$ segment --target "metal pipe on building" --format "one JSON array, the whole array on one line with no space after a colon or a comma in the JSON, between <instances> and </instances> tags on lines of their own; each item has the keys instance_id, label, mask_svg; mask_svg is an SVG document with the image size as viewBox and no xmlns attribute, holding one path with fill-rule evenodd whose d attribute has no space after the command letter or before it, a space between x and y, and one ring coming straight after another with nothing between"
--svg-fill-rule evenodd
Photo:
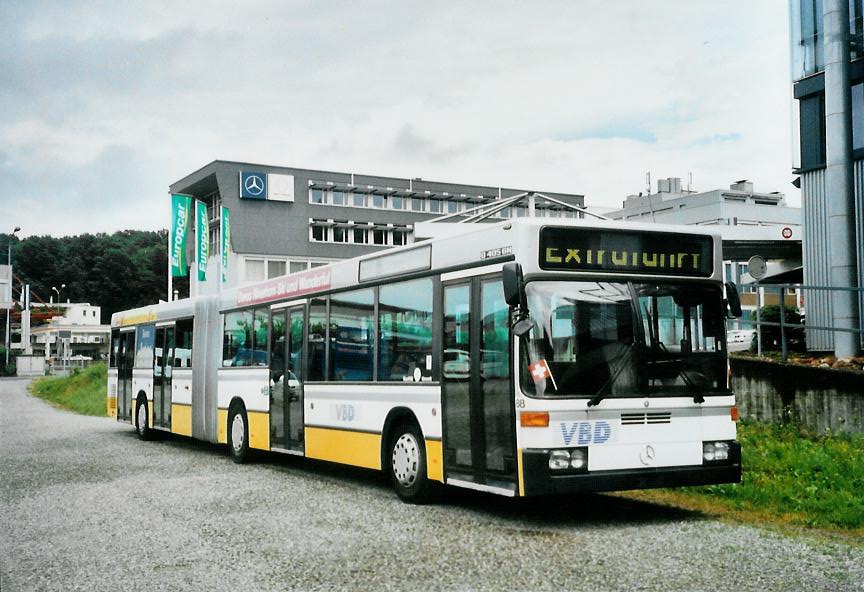
<instances>
[{"instance_id":1,"label":"metal pipe on building","mask_svg":"<svg viewBox=\"0 0 864 592\"><path fill-rule=\"evenodd\" d=\"M832 287L851 288L858 286L857 275L855 237L855 211L853 195L851 97L849 70L850 60L849 9L847 0L823 0L825 73L826 202L830 243L830 278ZM832 293L832 326L844 329L857 329L859 325L858 303L854 291L838 290ZM834 349L836 357L850 357L859 352L859 339L857 334L849 332L834 332Z\"/></svg>"}]
</instances>

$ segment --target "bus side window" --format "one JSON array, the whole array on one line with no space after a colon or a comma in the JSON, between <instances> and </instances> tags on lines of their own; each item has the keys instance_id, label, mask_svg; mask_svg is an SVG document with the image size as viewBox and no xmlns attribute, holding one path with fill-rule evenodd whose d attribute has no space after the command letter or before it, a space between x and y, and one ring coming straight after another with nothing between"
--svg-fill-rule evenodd
<instances>
[{"instance_id":1,"label":"bus side window","mask_svg":"<svg viewBox=\"0 0 864 592\"><path fill-rule=\"evenodd\" d=\"M429 378L432 370L428 363L432 354L432 335L433 317L432 313L433 283L431 277L381 286L379 293L379 307L378 330L379 354L378 381L391 381L420 380L424 377Z\"/></svg>"},{"instance_id":2,"label":"bus side window","mask_svg":"<svg viewBox=\"0 0 864 592\"><path fill-rule=\"evenodd\" d=\"M176 330L174 360L174 368L192 368L193 322L193 318L176 321Z\"/></svg>"},{"instance_id":3,"label":"bus side window","mask_svg":"<svg viewBox=\"0 0 864 592\"><path fill-rule=\"evenodd\" d=\"M309 307L308 328L308 366L306 380L313 381L320 381L325 380L325 366L326 326L326 298L316 298L311 300Z\"/></svg>"},{"instance_id":4,"label":"bus side window","mask_svg":"<svg viewBox=\"0 0 864 592\"><path fill-rule=\"evenodd\" d=\"M111 343L109 361L109 367L114 368L118 367L118 354L120 350L120 337L119 330L115 329L111 331Z\"/></svg>"}]
</instances>

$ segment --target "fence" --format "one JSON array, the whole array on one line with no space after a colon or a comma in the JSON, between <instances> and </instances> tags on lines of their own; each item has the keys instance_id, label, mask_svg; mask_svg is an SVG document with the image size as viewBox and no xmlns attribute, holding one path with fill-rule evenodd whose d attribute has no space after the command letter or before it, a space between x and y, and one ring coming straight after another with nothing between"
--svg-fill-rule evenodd
<instances>
[{"instance_id":1,"label":"fence","mask_svg":"<svg viewBox=\"0 0 864 592\"><path fill-rule=\"evenodd\" d=\"M761 357L763 350L763 327L779 327L781 352L783 361L787 361L789 353L789 334L797 330L803 330L808 333L818 331L856 333L859 337L859 346L864 345L864 310L859 305L859 328L836 327L821 325L806 324L806 314L801 317L802 323L791 323L787 321L785 295L787 291L795 290L796 298L796 309L799 302L803 302L803 308L806 312L807 292L825 298L824 293L830 300L831 292L842 291L850 291L858 293L858 303L864 302L864 288L847 288L824 286L817 286L798 284L775 284L765 285L757 283L747 285L756 288L756 302L755 319L738 319L739 324L749 324L756 327L757 354ZM776 293L778 305L780 309L779 322L761 320L761 316L765 293L769 294Z\"/></svg>"}]
</instances>

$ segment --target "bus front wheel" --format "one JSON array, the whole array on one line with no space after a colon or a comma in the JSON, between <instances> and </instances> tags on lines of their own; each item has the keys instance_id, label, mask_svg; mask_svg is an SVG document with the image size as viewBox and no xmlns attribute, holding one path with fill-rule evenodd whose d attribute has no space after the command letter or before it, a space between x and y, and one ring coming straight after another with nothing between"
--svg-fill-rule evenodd
<instances>
[{"instance_id":1,"label":"bus front wheel","mask_svg":"<svg viewBox=\"0 0 864 592\"><path fill-rule=\"evenodd\" d=\"M246 462L249 452L249 443L248 445L249 434L247 416L245 411L240 405L236 405L231 408L228 418L227 434L229 454L235 463L241 464Z\"/></svg>"},{"instance_id":2,"label":"bus front wheel","mask_svg":"<svg viewBox=\"0 0 864 592\"><path fill-rule=\"evenodd\" d=\"M426 455L423 437L418 426L413 423L402 423L393 430L389 448L389 470L392 482L398 496L405 502L418 504L430 501L432 497L432 483L428 480Z\"/></svg>"}]
</instances>

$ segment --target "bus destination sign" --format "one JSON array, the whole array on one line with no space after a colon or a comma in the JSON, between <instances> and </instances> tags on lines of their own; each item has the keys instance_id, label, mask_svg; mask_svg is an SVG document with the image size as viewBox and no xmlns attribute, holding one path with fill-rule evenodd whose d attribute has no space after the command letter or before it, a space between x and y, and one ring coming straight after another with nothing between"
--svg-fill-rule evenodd
<instances>
[{"instance_id":1,"label":"bus destination sign","mask_svg":"<svg viewBox=\"0 0 864 592\"><path fill-rule=\"evenodd\" d=\"M711 237L677 233L636 231L609 229L588 229L560 227L546 227L541 230L539 261L540 268L546 270L587 271L594 272L709 277L713 270L713 242Z\"/></svg>"}]
</instances>

